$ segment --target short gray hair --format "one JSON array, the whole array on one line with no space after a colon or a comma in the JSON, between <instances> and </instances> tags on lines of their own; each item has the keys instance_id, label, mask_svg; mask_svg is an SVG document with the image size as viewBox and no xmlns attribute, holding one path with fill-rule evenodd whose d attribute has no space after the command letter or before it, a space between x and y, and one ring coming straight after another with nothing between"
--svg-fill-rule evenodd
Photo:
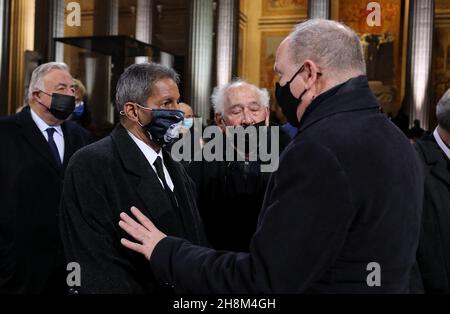
<instances>
[{"instance_id":1,"label":"short gray hair","mask_svg":"<svg viewBox=\"0 0 450 314\"><path fill-rule=\"evenodd\" d=\"M66 71L70 73L70 70L67 64L60 62L48 62L50 63L46 63L39 66L33 71L30 82L29 87L28 93L28 97L31 97L34 92L44 89L44 84L43 79L50 71L55 70L61 70Z\"/></svg>"},{"instance_id":2,"label":"short gray hair","mask_svg":"<svg viewBox=\"0 0 450 314\"><path fill-rule=\"evenodd\" d=\"M357 34L350 28L341 23L334 21L322 19L312 19L297 25L295 29L290 35L291 40L290 44L292 60L298 65L308 59L313 61L325 69L342 73L357 72L362 74L366 74L366 65L361 42Z\"/></svg>"},{"instance_id":3,"label":"short gray hair","mask_svg":"<svg viewBox=\"0 0 450 314\"><path fill-rule=\"evenodd\" d=\"M214 111L216 113L224 114L224 110L226 98L227 94L229 90L243 85L248 85L249 87L254 89L259 98L261 105L269 109L270 101L270 96L268 90L264 88L260 88L243 80L239 79L234 79L234 80L222 86L219 86L215 88L211 97L211 100Z\"/></svg>"},{"instance_id":4,"label":"short gray hair","mask_svg":"<svg viewBox=\"0 0 450 314\"><path fill-rule=\"evenodd\" d=\"M439 126L443 129L448 132L450 132L450 89L449 89L440 100L438 103L437 108L437 119Z\"/></svg>"},{"instance_id":5,"label":"short gray hair","mask_svg":"<svg viewBox=\"0 0 450 314\"><path fill-rule=\"evenodd\" d=\"M171 68L155 63L143 63L132 65L126 69L119 79L116 90L116 107L119 112L123 111L124 105L128 102L136 103L143 106L148 98L152 96L153 86L159 81L166 79L172 79L177 85L180 81L179 75Z\"/></svg>"}]
</instances>

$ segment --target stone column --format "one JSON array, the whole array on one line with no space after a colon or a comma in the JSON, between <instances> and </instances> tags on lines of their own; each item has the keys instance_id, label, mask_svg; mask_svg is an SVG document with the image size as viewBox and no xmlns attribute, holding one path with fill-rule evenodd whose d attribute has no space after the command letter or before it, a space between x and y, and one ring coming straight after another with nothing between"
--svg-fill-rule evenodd
<instances>
[{"instance_id":1,"label":"stone column","mask_svg":"<svg viewBox=\"0 0 450 314\"><path fill-rule=\"evenodd\" d=\"M118 35L119 9L119 0L107 0L109 1L101 0L95 0L94 19L94 35Z\"/></svg>"},{"instance_id":2,"label":"stone column","mask_svg":"<svg viewBox=\"0 0 450 314\"><path fill-rule=\"evenodd\" d=\"M221 86L229 82L236 72L236 59L237 51L236 53L237 46L239 19L239 1L233 0L219 0L218 13L217 40L217 85Z\"/></svg>"},{"instance_id":3,"label":"stone column","mask_svg":"<svg viewBox=\"0 0 450 314\"><path fill-rule=\"evenodd\" d=\"M17 108L26 104L27 102L26 78L27 66L26 51L34 51L35 9L35 0L12 0L10 3L10 30L9 47L10 59L8 63L9 69L8 86L9 90L8 97L8 113L15 113Z\"/></svg>"},{"instance_id":4,"label":"stone column","mask_svg":"<svg viewBox=\"0 0 450 314\"><path fill-rule=\"evenodd\" d=\"M64 62L64 44L54 42L52 38L64 37L65 17L65 0L36 0L36 9L35 30L35 50L41 55L43 63L53 61Z\"/></svg>"},{"instance_id":5,"label":"stone column","mask_svg":"<svg viewBox=\"0 0 450 314\"><path fill-rule=\"evenodd\" d=\"M50 38L51 42L54 38L59 38L64 37L65 19L65 0L52 0L52 11L53 15L52 32L52 38ZM59 42L55 42L57 43L53 43L54 47L54 61L60 62L64 62L64 44Z\"/></svg>"},{"instance_id":6,"label":"stone column","mask_svg":"<svg viewBox=\"0 0 450 314\"><path fill-rule=\"evenodd\" d=\"M210 103L213 57L213 9L214 5L212 0L191 0L190 42L189 57L189 72L190 94L189 101L195 113L203 118L203 123L206 123L210 116L210 111L211 107Z\"/></svg>"},{"instance_id":7,"label":"stone column","mask_svg":"<svg viewBox=\"0 0 450 314\"><path fill-rule=\"evenodd\" d=\"M8 74L9 44L8 46L9 38L9 0L0 0L0 93L3 97L0 97L0 116L8 114Z\"/></svg>"},{"instance_id":8,"label":"stone column","mask_svg":"<svg viewBox=\"0 0 450 314\"><path fill-rule=\"evenodd\" d=\"M330 0L309 0L308 3L308 17L311 18L315 18L330 19L331 13L330 4Z\"/></svg>"},{"instance_id":9,"label":"stone column","mask_svg":"<svg viewBox=\"0 0 450 314\"><path fill-rule=\"evenodd\" d=\"M86 77L88 93L90 97L89 102L91 106L93 122L98 125L102 125L106 122L113 123L114 119L114 113L113 100L111 96L111 57L94 54L86 59L86 73L92 77ZM93 22L94 20L94 36L118 35L119 9L119 0L95 0L94 13Z\"/></svg>"},{"instance_id":10,"label":"stone column","mask_svg":"<svg viewBox=\"0 0 450 314\"><path fill-rule=\"evenodd\" d=\"M407 98L409 106L410 124L416 119L420 120L424 129L430 129L429 120L431 95L431 90L430 86L431 80L432 52L434 24L434 0L415 0L410 2L409 47L409 66L407 80Z\"/></svg>"},{"instance_id":11,"label":"stone column","mask_svg":"<svg viewBox=\"0 0 450 314\"><path fill-rule=\"evenodd\" d=\"M136 13L136 27L135 38L138 40L148 44L152 44L153 26L153 0L137 0ZM136 57L136 63L148 62L148 57Z\"/></svg>"}]
</instances>

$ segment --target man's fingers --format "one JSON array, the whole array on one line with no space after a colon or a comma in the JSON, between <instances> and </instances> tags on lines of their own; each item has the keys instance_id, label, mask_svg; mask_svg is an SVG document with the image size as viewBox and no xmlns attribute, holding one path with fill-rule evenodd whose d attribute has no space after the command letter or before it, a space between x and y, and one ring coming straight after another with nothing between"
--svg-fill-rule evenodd
<instances>
[{"instance_id":1,"label":"man's fingers","mask_svg":"<svg viewBox=\"0 0 450 314\"><path fill-rule=\"evenodd\" d=\"M132 206L131 211L141 224L150 231L154 231L152 230L156 228L155 227L153 223L137 208Z\"/></svg>"},{"instance_id":2,"label":"man's fingers","mask_svg":"<svg viewBox=\"0 0 450 314\"><path fill-rule=\"evenodd\" d=\"M125 213L121 213L120 216L122 220L132 227L133 227L145 233L149 231L143 226L137 222L135 220Z\"/></svg>"},{"instance_id":3,"label":"man's fingers","mask_svg":"<svg viewBox=\"0 0 450 314\"><path fill-rule=\"evenodd\" d=\"M127 214L125 213L121 213L120 216L121 219L125 222L131 226L135 228L137 228L139 224L132 218Z\"/></svg>"},{"instance_id":4,"label":"man's fingers","mask_svg":"<svg viewBox=\"0 0 450 314\"><path fill-rule=\"evenodd\" d=\"M140 230L137 228L132 226L123 220L119 222L119 226L127 233L135 239L141 242L143 242L145 238L145 234Z\"/></svg>"},{"instance_id":5,"label":"man's fingers","mask_svg":"<svg viewBox=\"0 0 450 314\"><path fill-rule=\"evenodd\" d=\"M140 244L132 242L126 239L121 239L121 241L122 245L136 252L141 254L145 254L144 246Z\"/></svg>"}]
</instances>

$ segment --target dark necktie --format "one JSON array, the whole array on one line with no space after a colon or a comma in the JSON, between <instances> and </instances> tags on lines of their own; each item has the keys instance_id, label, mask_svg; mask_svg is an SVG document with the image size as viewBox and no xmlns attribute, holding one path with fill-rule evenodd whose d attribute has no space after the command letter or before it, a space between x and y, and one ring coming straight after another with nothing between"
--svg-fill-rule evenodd
<instances>
[{"instance_id":1,"label":"dark necktie","mask_svg":"<svg viewBox=\"0 0 450 314\"><path fill-rule=\"evenodd\" d=\"M161 181L162 181L164 188L164 189L170 200L174 208L174 210L177 210L179 206L175 195L171 190L167 183L164 172L163 167L162 159L158 156L154 163L155 168L158 176Z\"/></svg>"},{"instance_id":2,"label":"dark necktie","mask_svg":"<svg viewBox=\"0 0 450 314\"><path fill-rule=\"evenodd\" d=\"M59 152L56 144L53 137L56 130L53 128L48 128L46 131L48 135L48 143L53 157L58 167L61 167L62 165L62 164Z\"/></svg>"}]
</instances>

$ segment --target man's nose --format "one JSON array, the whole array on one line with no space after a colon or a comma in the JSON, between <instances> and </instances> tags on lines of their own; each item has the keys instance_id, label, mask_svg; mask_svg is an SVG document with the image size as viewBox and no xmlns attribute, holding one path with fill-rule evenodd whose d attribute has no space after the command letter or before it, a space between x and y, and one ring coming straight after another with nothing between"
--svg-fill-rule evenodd
<instances>
[{"instance_id":1,"label":"man's nose","mask_svg":"<svg viewBox=\"0 0 450 314\"><path fill-rule=\"evenodd\" d=\"M246 125L247 126L252 125L254 124L254 120L252 116L251 115L251 114L244 112L243 116L242 125Z\"/></svg>"}]
</instances>

